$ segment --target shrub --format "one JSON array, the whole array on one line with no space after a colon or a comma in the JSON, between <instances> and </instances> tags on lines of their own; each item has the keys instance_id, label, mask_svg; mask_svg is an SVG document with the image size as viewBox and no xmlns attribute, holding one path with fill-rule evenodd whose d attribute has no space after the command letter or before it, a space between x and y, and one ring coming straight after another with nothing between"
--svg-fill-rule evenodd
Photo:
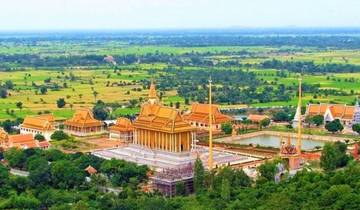
<instances>
[{"instance_id":1,"label":"shrub","mask_svg":"<svg viewBox=\"0 0 360 210\"><path fill-rule=\"evenodd\" d=\"M40 134L36 134L34 138L36 139L34 140L43 141L45 140L45 137L44 136Z\"/></svg>"},{"instance_id":2,"label":"shrub","mask_svg":"<svg viewBox=\"0 0 360 210\"><path fill-rule=\"evenodd\" d=\"M60 130L59 131L55 131L51 136L50 138L53 140L65 140L69 139L69 136L64 132Z\"/></svg>"}]
</instances>

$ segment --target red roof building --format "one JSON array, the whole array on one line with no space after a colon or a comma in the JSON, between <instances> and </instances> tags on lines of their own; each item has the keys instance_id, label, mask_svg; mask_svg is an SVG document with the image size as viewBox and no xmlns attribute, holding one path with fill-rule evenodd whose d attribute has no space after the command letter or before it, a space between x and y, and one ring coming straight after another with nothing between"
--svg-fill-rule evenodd
<instances>
[{"instance_id":1,"label":"red roof building","mask_svg":"<svg viewBox=\"0 0 360 210\"><path fill-rule=\"evenodd\" d=\"M46 114L48 115L31 116L27 116L24 120L22 124L20 126L20 133L23 134L31 134L35 137L36 134L40 134L44 136L46 140L48 140L49 141L51 136L55 130L55 120L53 115L51 114Z\"/></svg>"},{"instance_id":2,"label":"red roof building","mask_svg":"<svg viewBox=\"0 0 360 210\"><path fill-rule=\"evenodd\" d=\"M115 125L111 126L109 129L110 133L109 134L109 138L112 140L122 140L126 142L132 142L133 138L133 128L132 123L129 119L125 118L118 118Z\"/></svg>"},{"instance_id":3,"label":"red roof building","mask_svg":"<svg viewBox=\"0 0 360 210\"><path fill-rule=\"evenodd\" d=\"M89 136L98 134L102 134L104 132L103 127L103 123L100 121L95 119L92 113L89 109L83 109L81 110L77 110L71 119L66 120L64 124L65 128L64 129L65 132L75 136Z\"/></svg>"},{"instance_id":4,"label":"red roof building","mask_svg":"<svg viewBox=\"0 0 360 210\"><path fill-rule=\"evenodd\" d=\"M324 121L327 122L334 121L332 120L339 119L343 124L347 125L351 123L354 117L355 110L355 106L349 106L345 104L309 104L306 111L305 115L308 116L312 117L317 115L321 115L324 116Z\"/></svg>"},{"instance_id":5,"label":"red roof building","mask_svg":"<svg viewBox=\"0 0 360 210\"><path fill-rule=\"evenodd\" d=\"M90 165L84 170L90 175L93 175L97 173L97 170L93 167Z\"/></svg>"},{"instance_id":6,"label":"red roof building","mask_svg":"<svg viewBox=\"0 0 360 210\"><path fill-rule=\"evenodd\" d=\"M209 105L207 104L200 104L196 103L192 105L190 113L184 115L184 120L188 121L192 126L202 129L208 129L209 119ZM216 130L220 130L221 128L221 124L226 123L233 121L233 118L229 116L225 115L221 113L218 106L216 105L212 105L211 112L212 110L213 129Z\"/></svg>"}]
</instances>

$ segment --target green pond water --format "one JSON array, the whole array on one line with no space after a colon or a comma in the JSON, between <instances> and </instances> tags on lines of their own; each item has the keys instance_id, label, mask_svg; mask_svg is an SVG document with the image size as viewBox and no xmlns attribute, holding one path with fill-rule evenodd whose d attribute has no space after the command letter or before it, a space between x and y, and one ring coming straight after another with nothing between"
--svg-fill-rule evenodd
<instances>
[{"instance_id":1,"label":"green pond water","mask_svg":"<svg viewBox=\"0 0 360 210\"><path fill-rule=\"evenodd\" d=\"M244 145L248 145L253 144L265 147L270 147L279 148L280 146L281 141L281 137L275 136L266 135L262 135L262 136L253 137L245 139L240 140L236 140L236 144L237 143ZM303 139L302 142L302 150L311 150L318 146L322 146L326 143L325 141L311 140L307 139ZM291 141L293 145L296 145L296 139L292 137ZM282 141L287 141L287 137L282 139L284 140Z\"/></svg>"}]
</instances>

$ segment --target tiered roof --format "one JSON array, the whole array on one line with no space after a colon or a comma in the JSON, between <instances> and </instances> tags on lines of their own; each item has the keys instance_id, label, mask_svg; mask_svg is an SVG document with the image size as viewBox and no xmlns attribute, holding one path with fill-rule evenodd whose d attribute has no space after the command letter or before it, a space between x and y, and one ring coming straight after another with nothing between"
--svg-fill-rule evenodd
<instances>
[{"instance_id":1,"label":"tiered roof","mask_svg":"<svg viewBox=\"0 0 360 210\"><path fill-rule=\"evenodd\" d=\"M327 110L329 110L331 114L334 118L337 118L349 120L353 119L355 108L354 106L348 106L345 104L309 104L307 108L307 114L310 116L320 115L324 115Z\"/></svg>"},{"instance_id":2,"label":"tiered roof","mask_svg":"<svg viewBox=\"0 0 360 210\"><path fill-rule=\"evenodd\" d=\"M170 133L176 133L190 131L194 130L182 117L179 111L173 108L164 106L153 99L158 99L155 86L153 81L150 86L149 95L149 101L142 105L140 113L138 117L133 124L133 128L138 128L148 130L160 131Z\"/></svg>"},{"instance_id":3,"label":"tiered roof","mask_svg":"<svg viewBox=\"0 0 360 210\"><path fill-rule=\"evenodd\" d=\"M10 148L13 147L25 149L30 148L34 148L38 147L38 146L32 134L21 134L17 135L9 135L9 143L8 147Z\"/></svg>"},{"instance_id":4,"label":"tiered roof","mask_svg":"<svg viewBox=\"0 0 360 210\"><path fill-rule=\"evenodd\" d=\"M80 109L82 110L77 110L74 115L71 119L66 120L64 124L69 126L84 127L89 127L102 126L102 122L94 118L92 112L88 109Z\"/></svg>"},{"instance_id":5,"label":"tiered roof","mask_svg":"<svg viewBox=\"0 0 360 210\"><path fill-rule=\"evenodd\" d=\"M171 133L176 133L180 132L193 131L194 129L186 122L184 120L180 114L179 111L173 108L164 106L159 104L153 104L147 103L142 106L139 116L133 124L133 128L143 128L141 129L160 131Z\"/></svg>"},{"instance_id":6,"label":"tiered roof","mask_svg":"<svg viewBox=\"0 0 360 210\"><path fill-rule=\"evenodd\" d=\"M22 127L40 130L43 131L53 130L55 129L53 123L54 125L55 120L53 115L51 114L46 114L48 115L32 116L33 117L28 116L25 118L21 126Z\"/></svg>"},{"instance_id":7,"label":"tiered roof","mask_svg":"<svg viewBox=\"0 0 360 210\"><path fill-rule=\"evenodd\" d=\"M192 104L191 111L190 113L185 115L184 119L188 121L192 121L199 122L207 124L209 123L209 108L210 108L209 104L202 104L194 103L196 104ZM233 118L229 116L225 115L221 113L218 106L216 105L212 105L211 109L213 122L215 124L219 124L229 122L233 120Z\"/></svg>"},{"instance_id":8,"label":"tiered roof","mask_svg":"<svg viewBox=\"0 0 360 210\"><path fill-rule=\"evenodd\" d=\"M115 125L114 125L110 127L110 131L123 132L128 132L133 130L132 122L127 118L118 118Z\"/></svg>"}]
</instances>

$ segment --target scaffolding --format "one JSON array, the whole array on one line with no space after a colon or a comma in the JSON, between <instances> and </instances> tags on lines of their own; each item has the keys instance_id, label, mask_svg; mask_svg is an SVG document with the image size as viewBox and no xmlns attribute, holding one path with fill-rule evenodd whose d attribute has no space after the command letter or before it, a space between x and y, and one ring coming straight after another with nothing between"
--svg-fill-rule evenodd
<instances>
[{"instance_id":1,"label":"scaffolding","mask_svg":"<svg viewBox=\"0 0 360 210\"><path fill-rule=\"evenodd\" d=\"M158 172L152 177L151 178L153 185L153 189L157 190L161 193L166 196L172 197L172 196L176 195L176 185L181 182L184 183L185 191L188 194L193 192L194 191L193 182L193 174L194 176L193 168L193 164L189 163L187 166L179 168L173 169L163 169L162 171Z\"/></svg>"}]
</instances>

